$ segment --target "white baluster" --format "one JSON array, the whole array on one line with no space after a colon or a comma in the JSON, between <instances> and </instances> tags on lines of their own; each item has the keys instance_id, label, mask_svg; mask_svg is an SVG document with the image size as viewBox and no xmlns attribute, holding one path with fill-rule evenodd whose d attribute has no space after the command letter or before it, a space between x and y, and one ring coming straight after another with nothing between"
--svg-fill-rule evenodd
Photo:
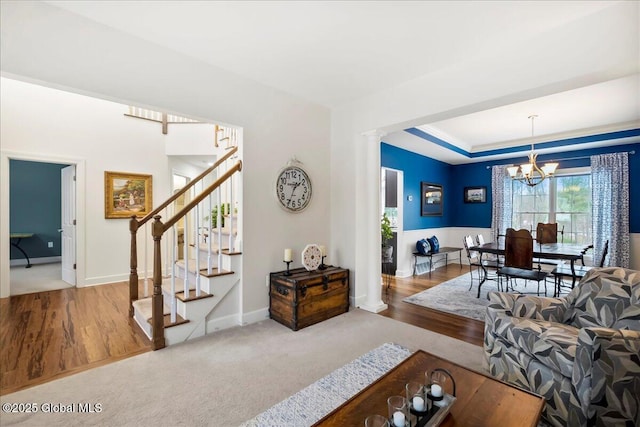
<instances>
[{"instance_id":1,"label":"white baluster","mask_svg":"<svg viewBox=\"0 0 640 427\"><path fill-rule=\"evenodd\" d=\"M234 237L233 233L234 227L234 215L233 184L233 175L227 181L228 190L229 210L230 215L228 224L229 228L229 232L228 247L230 252L233 252L234 244Z\"/></svg>"},{"instance_id":2,"label":"white baluster","mask_svg":"<svg viewBox=\"0 0 640 427\"><path fill-rule=\"evenodd\" d=\"M212 266L213 261L212 256L212 243L213 239L212 226L213 217L212 219L212 194L209 194L208 198L208 210L209 214L208 217L209 219L207 227L208 233L208 239L207 246L208 244L207 267L207 274L210 275L212 274L213 264Z\"/></svg>"},{"instance_id":3,"label":"white baluster","mask_svg":"<svg viewBox=\"0 0 640 427\"><path fill-rule=\"evenodd\" d=\"M144 230L143 234L144 238L144 264L143 262L144 268L143 278L144 288L144 296L145 298L149 296L149 288L148 267L148 263L147 250L150 232L150 222L146 222L144 226Z\"/></svg>"},{"instance_id":4,"label":"white baluster","mask_svg":"<svg viewBox=\"0 0 640 427\"><path fill-rule=\"evenodd\" d=\"M175 281L176 277L176 265L178 245L178 228L175 224L172 228L173 232L173 242L171 254L171 273L170 277L171 285L171 299L170 303L171 311L171 322L174 323L176 322L177 312L176 289L176 285Z\"/></svg>"},{"instance_id":5,"label":"white baluster","mask_svg":"<svg viewBox=\"0 0 640 427\"><path fill-rule=\"evenodd\" d=\"M218 269L218 273L222 272L221 271L222 261L222 209L221 188L219 187L215 190L217 194L217 202L218 206L217 215L217 233L218 255L218 263L217 267Z\"/></svg>"},{"instance_id":6,"label":"white baluster","mask_svg":"<svg viewBox=\"0 0 640 427\"><path fill-rule=\"evenodd\" d=\"M188 214L184 216L183 235L184 246L183 249L183 257L185 268L184 280L184 284L183 288L185 296L188 296L189 280L188 278L189 274L188 265L189 260L188 255L189 237L188 229Z\"/></svg>"},{"instance_id":7,"label":"white baluster","mask_svg":"<svg viewBox=\"0 0 640 427\"><path fill-rule=\"evenodd\" d=\"M195 240L195 258L196 266L195 287L196 297L200 297L200 275L199 271L200 261L200 247L199 249L200 242L198 237L199 233L200 221L200 204L194 208L194 220Z\"/></svg>"}]
</instances>

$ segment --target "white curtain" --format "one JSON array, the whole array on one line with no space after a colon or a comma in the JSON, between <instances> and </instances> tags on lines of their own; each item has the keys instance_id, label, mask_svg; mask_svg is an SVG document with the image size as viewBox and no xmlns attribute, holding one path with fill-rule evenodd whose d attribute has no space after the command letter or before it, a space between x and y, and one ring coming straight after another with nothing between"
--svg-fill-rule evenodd
<instances>
[{"instance_id":1,"label":"white curtain","mask_svg":"<svg viewBox=\"0 0 640 427\"><path fill-rule=\"evenodd\" d=\"M605 241L609 239L609 251L608 260L605 265L612 266L629 267L630 257L629 220L629 179L628 152L591 156L592 198L592 220L594 251L594 264L599 263L603 252Z\"/></svg>"},{"instance_id":2,"label":"white curtain","mask_svg":"<svg viewBox=\"0 0 640 427\"><path fill-rule=\"evenodd\" d=\"M507 172L507 166L496 165L492 167L492 233L495 241L497 241L499 235L504 235L507 228L511 227L512 215L512 186L511 179Z\"/></svg>"}]
</instances>

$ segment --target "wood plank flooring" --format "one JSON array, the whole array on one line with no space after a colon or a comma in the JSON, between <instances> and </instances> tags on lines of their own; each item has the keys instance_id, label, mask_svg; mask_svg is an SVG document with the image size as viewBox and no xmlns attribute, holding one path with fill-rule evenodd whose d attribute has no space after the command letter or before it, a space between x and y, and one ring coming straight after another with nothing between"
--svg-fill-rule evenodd
<instances>
[{"instance_id":1,"label":"wood plank flooring","mask_svg":"<svg viewBox=\"0 0 640 427\"><path fill-rule=\"evenodd\" d=\"M115 284L77 288L14 296L0 299L0 395L3 395L151 350L151 343L128 315L128 283Z\"/></svg>"},{"instance_id":2,"label":"wood plank flooring","mask_svg":"<svg viewBox=\"0 0 640 427\"><path fill-rule=\"evenodd\" d=\"M433 271L431 280L428 273L418 276L406 278L400 278L392 277L388 293L383 290L382 301L388 304L388 309L379 314L467 342L479 346L483 345L484 329L484 322L423 307L401 301L406 297L410 296L468 272L468 266L457 264L449 264Z\"/></svg>"},{"instance_id":3,"label":"wood plank flooring","mask_svg":"<svg viewBox=\"0 0 640 427\"><path fill-rule=\"evenodd\" d=\"M29 294L0 299L0 396L152 350L151 343L128 315L128 284L123 282L113 284ZM431 280L427 274L413 278L393 278L389 290L383 293L383 299L390 307L379 314L478 345L482 345L484 323L479 321L432 310L403 302L402 299L465 273L466 267L461 270L459 264L451 264L433 271Z\"/></svg>"}]
</instances>

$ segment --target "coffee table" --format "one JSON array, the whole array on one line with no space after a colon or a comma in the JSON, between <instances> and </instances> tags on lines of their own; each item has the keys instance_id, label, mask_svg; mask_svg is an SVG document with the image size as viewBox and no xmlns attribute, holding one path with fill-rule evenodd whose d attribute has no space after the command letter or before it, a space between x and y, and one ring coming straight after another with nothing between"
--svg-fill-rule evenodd
<instances>
[{"instance_id":1,"label":"coffee table","mask_svg":"<svg viewBox=\"0 0 640 427\"><path fill-rule=\"evenodd\" d=\"M537 426L544 404L544 399L540 396L510 385L480 373L473 371L421 350L419 350L389 372L320 420L313 426L364 426L365 417L373 414L388 415L386 399L393 395L405 395L404 388L408 381L423 381L425 371L440 368L448 370L456 381L456 401L449 413L440 426L491 426L510 427ZM450 394L452 389L445 389Z\"/></svg>"}]
</instances>

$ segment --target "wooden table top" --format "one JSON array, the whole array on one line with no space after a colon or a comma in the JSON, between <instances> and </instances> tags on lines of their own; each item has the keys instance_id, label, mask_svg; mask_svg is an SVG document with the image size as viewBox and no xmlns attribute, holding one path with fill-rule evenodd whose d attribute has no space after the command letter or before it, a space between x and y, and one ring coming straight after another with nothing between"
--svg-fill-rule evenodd
<instances>
[{"instance_id":1,"label":"wooden table top","mask_svg":"<svg viewBox=\"0 0 640 427\"><path fill-rule=\"evenodd\" d=\"M17 232L15 233L10 233L10 238L13 239L24 238L28 238L33 237L34 233L21 233Z\"/></svg>"},{"instance_id":2,"label":"wooden table top","mask_svg":"<svg viewBox=\"0 0 640 427\"><path fill-rule=\"evenodd\" d=\"M552 259L561 259L572 260L580 259L587 245L583 245L570 243L551 243L539 244L534 241L533 246L533 256L537 258ZM483 253L488 253L500 255L505 255L505 245L503 241L499 243L486 243L480 246L474 246L469 248L470 251L475 251Z\"/></svg>"},{"instance_id":3,"label":"wooden table top","mask_svg":"<svg viewBox=\"0 0 640 427\"><path fill-rule=\"evenodd\" d=\"M510 385L425 352L419 350L375 382L319 421L314 426L363 426L366 417L373 414L388 415L386 398L393 395L404 395L405 384L410 381L423 381L425 371L440 368L448 370L456 381L456 401L449 414L440 425L445 426L491 426L510 427L537 426L544 404L542 397ZM448 388L447 393L453 392Z\"/></svg>"}]
</instances>

